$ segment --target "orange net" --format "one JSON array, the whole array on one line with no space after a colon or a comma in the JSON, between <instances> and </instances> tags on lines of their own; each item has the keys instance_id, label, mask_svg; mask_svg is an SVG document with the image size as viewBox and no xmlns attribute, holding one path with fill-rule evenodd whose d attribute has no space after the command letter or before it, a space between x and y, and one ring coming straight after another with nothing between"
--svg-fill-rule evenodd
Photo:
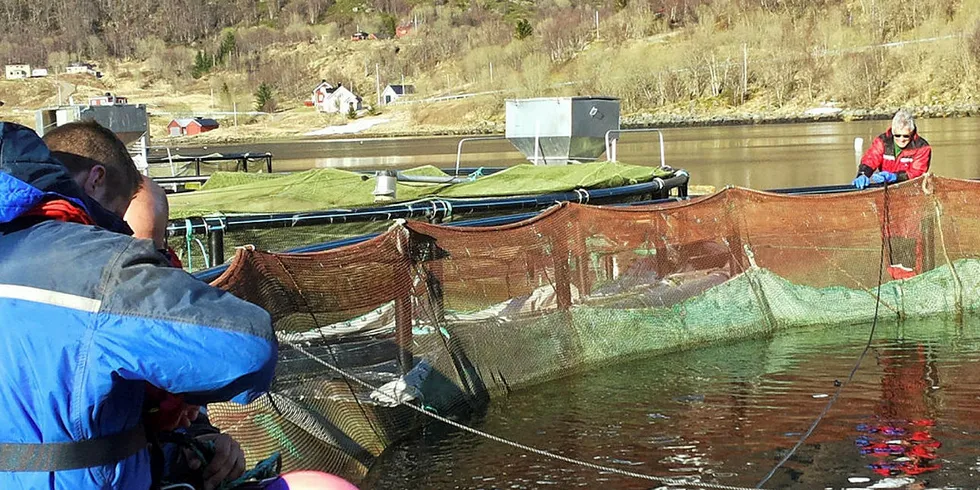
<instances>
[{"instance_id":1,"label":"orange net","mask_svg":"<svg viewBox=\"0 0 980 490\"><path fill-rule=\"evenodd\" d=\"M531 220L501 227L455 228L418 222L399 222L378 238L350 247L314 254L282 254L242 250L215 284L271 311L282 346L273 393L245 408L226 404L211 407L212 419L241 442L252 462L281 450L285 470L319 469L358 480L387 446L423 424L423 415L395 403L397 399L446 416L462 416L484 410L489 399L581 370L640 356L692 347L709 342L770 334L777 329L870 323L876 314L894 318L945 316L957 318L976 308L980 297L980 221L973 209L980 195L980 183L928 176L884 189L820 196L788 196L734 188L687 202L631 208L560 204Z\"/></svg>"}]
</instances>

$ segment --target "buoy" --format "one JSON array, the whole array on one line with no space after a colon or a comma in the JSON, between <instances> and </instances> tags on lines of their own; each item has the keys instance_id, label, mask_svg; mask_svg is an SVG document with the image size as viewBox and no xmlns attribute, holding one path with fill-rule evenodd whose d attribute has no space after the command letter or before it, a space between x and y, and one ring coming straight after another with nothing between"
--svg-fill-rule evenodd
<instances>
[{"instance_id":1,"label":"buoy","mask_svg":"<svg viewBox=\"0 0 980 490\"><path fill-rule=\"evenodd\" d=\"M284 474L273 484L266 487L266 490L358 490L356 486L344 479L335 475L316 471L297 471Z\"/></svg>"}]
</instances>

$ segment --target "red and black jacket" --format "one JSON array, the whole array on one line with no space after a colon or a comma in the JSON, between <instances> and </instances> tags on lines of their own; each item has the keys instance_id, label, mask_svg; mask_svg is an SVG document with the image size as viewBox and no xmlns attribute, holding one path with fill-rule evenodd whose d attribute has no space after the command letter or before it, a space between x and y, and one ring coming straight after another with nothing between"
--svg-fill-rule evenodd
<instances>
[{"instance_id":1,"label":"red and black jacket","mask_svg":"<svg viewBox=\"0 0 980 490\"><path fill-rule=\"evenodd\" d=\"M911 139L906 147L896 156L896 147L892 129L890 128L885 132L874 139L871 146L863 156L858 169L858 175L862 174L870 177L876 171L880 170L895 173L899 182L921 176L929 170L931 159L931 148L926 140L913 131Z\"/></svg>"}]
</instances>

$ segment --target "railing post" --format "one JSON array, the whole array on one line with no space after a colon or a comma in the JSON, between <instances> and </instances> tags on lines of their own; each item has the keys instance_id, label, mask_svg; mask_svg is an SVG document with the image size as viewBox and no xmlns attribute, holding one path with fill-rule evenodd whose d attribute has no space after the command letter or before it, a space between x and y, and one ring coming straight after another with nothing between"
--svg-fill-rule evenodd
<instances>
[{"instance_id":1,"label":"railing post","mask_svg":"<svg viewBox=\"0 0 980 490\"><path fill-rule=\"evenodd\" d=\"M412 239L407 230L403 229L404 233L397 238L404 246L400 248L406 251L405 263L394 263L394 287L397 292L395 299L395 340L397 347L397 360L400 372L403 376L413 368L412 342L412 324L413 316L411 294L412 296L412 280L410 271L413 258L409 252Z\"/></svg>"},{"instance_id":2,"label":"railing post","mask_svg":"<svg viewBox=\"0 0 980 490\"><path fill-rule=\"evenodd\" d=\"M395 306L396 340L398 356L397 360L401 374L406 374L413 368L413 357L411 348L412 338L412 305L409 290L405 294L401 294L395 298ZM397 276L401 284L401 279L408 280L408 274L402 274L400 272Z\"/></svg>"},{"instance_id":3,"label":"railing post","mask_svg":"<svg viewBox=\"0 0 980 490\"><path fill-rule=\"evenodd\" d=\"M639 128L637 129L618 129L610 130L605 133L605 145L607 157L610 162L618 162L617 147L618 138L621 133L634 132L657 132L660 148L660 167L666 167L664 139L662 130L658 128ZM613 133L617 134L615 138L611 137Z\"/></svg>"},{"instance_id":4,"label":"railing post","mask_svg":"<svg viewBox=\"0 0 980 490\"><path fill-rule=\"evenodd\" d=\"M224 263L224 226L222 226L211 228L206 224L207 229L209 233L209 253L211 257L211 266L213 267Z\"/></svg>"},{"instance_id":5,"label":"railing post","mask_svg":"<svg viewBox=\"0 0 980 490\"><path fill-rule=\"evenodd\" d=\"M854 146L855 164L856 168L860 166L863 150L863 138L857 137L854 141Z\"/></svg>"},{"instance_id":6,"label":"railing post","mask_svg":"<svg viewBox=\"0 0 980 490\"><path fill-rule=\"evenodd\" d=\"M464 142L473 141L480 141L495 140L506 139L505 137L496 137L479 137L463 138L458 142L456 160L455 168L455 172L454 176L459 176L459 171L461 159L462 147Z\"/></svg>"}]
</instances>

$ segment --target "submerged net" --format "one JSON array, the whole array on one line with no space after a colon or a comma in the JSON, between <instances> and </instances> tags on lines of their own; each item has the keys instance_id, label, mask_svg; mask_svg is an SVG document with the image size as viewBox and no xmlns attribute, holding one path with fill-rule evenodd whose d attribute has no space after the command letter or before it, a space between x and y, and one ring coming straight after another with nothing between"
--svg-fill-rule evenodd
<instances>
[{"instance_id":1,"label":"submerged net","mask_svg":"<svg viewBox=\"0 0 980 490\"><path fill-rule=\"evenodd\" d=\"M251 463L281 450L285 470L318 468L358 481L387 446L418 428L424 417L404 406L390 406L394 396L445 416L464 416L485 410L488 400L578 371L632 358L795 328L869 323L880 297L879 316L900 319L941 316L956 320L980 305L980 219L973 210L980 195L980 183L929 176L883 189L823 196L787 196L734 188L688 202L629 208L559 205L531 220L502 227L462 229L417 222L399 223L375 239L357 245L315 254L279 254L242 250L215 284L270 311L282 346L273 393L246 407L224 404L211 406L212 420L241 442ZM324 362L339 368L381 390L371 391L324 366ZM316 360L290 346L300 346Z\"/></svg>"}]
</instances>

